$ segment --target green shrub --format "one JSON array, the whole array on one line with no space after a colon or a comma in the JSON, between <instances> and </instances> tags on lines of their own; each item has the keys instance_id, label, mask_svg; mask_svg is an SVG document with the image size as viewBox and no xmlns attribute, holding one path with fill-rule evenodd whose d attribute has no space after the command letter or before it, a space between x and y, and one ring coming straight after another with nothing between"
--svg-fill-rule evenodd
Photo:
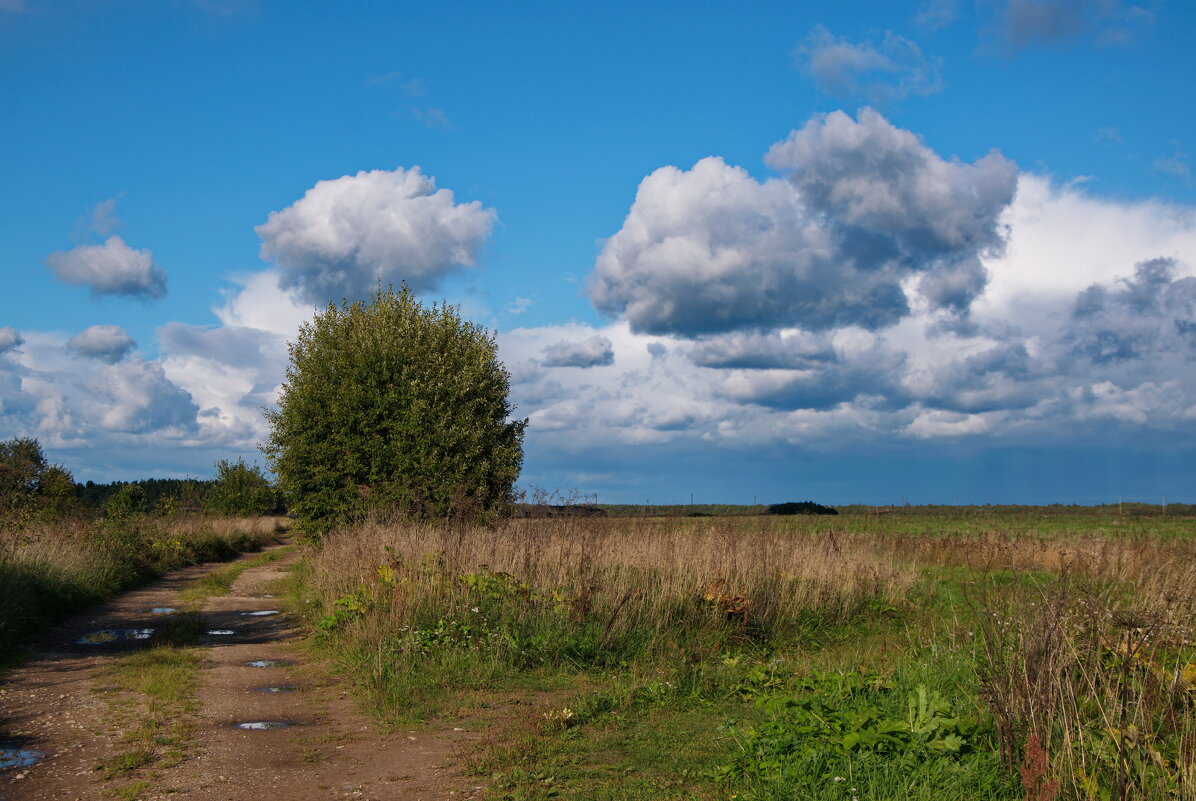
<instances>
[{"instance_id":1,"label":"green shrub","mask_svg":"<svg viewBox=\"0 0 1196 801\"><path fill-rule=\"evenodd\" d=\"M264 448L291 510L309 533L322 533L369 510L394 509L425 519L486 519L507 511L522 459L522 439L527 420L510 421L509 376L497 358L494 336L486 329L462 320L454 306L423 307L406 285L399 292L380 290L367 302L331 304L299 331L298 339L290 345L290 364L276 411L266 412L272 430Z\"/></svg>"},{"instance_id":2,"label":"green shrub","mask_svg":"<svg viewBox=\"0 0 1196 801\"><path fill-rule=\"evenodd\" d=\"M208 510L221 515L246 517L268 514L278 507L275 491L258 465L248 465L242 458L234 462L223 460L216 461L217 478L207 491L204 501Z\"/></svg>"}]
</instances>

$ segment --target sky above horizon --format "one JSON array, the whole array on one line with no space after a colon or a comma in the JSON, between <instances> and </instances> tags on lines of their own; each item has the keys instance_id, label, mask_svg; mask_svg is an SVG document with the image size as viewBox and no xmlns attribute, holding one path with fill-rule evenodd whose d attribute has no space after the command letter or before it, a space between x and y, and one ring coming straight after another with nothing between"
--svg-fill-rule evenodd
<instances>
[{"instance_id":1,"label":"sky above horizon","mask_svg":"<svg viewBox=\"0 0 1196 801\"><path fill-rule=\"evenodd\" d=\"M1192 174L1195 5L1177 0L921 0L917 2L761 3L281 3L253 0L0 0L1 267L7 288L0 312L0 437L33 436L81 481L212 474L216 458L256 458L287 362L286 343L319 306L399 281L495 330L519 415L529 417L522 484L629 503L818 501L825 503L1100 503L1128 499L1196 502L1196 185Z\"/></svg>"}]
</instances>

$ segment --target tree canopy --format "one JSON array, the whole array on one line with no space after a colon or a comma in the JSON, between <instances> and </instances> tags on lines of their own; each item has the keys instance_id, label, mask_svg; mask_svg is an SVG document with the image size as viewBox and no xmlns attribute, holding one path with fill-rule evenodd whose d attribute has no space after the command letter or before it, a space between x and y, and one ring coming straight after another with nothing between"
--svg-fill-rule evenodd
<instances>
[{"instance_id":1,"label":"tree canopy","mask_svg":"<svg viewBox=\"0 0 1196 801\"><path fill-rule=\"evenodd\" d=\"M207 491L204 501L209 510L218 514L233 516L250 516L267 514L275 510L278 505L275 492L268 479L257 465L250 465L240 458L234 462L222 459L216 462L217 476Z\"/></svg>"},{"instance_id":2,"label":"tree canopy","mask_svg":"<svg viewBox=\"0 0 1196 801\"><path fill-rule=\"evenodd\" d=\"M289 347L290 361L277 409L266 412L272 431L263 447L290 508L304 527L316 534L372 509L397 509L420 518L486 519L506 511L522 460L522 440L527 420L510 420L509 375L498 359L493 333L461 318L457 308L446 304L422 305L407 286L377 290L367 302L330 304L302 329Z\"/></svg>"}]
</instances>

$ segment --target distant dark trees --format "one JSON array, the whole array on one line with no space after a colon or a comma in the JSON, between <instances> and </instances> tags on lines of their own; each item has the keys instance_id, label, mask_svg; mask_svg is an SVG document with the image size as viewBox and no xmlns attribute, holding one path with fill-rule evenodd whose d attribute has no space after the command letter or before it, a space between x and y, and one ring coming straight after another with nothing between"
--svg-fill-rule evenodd
<instances>
[{"instance_id":1,"label":"distant dark trees","mask_svg":"<svg viewBox=\"0 0 1196 801\"><path fill-rule=\"evenodd\" d=\"M777 515L837 515L838 511L834 508L826 506L810 501L788 502L770 505L767 510L768 514Z\"/></svg>"},{"instance_id":2,"label":"distant dark trees","mask_svg":"<svg viewBox=\"0 0 1196 801\"><path fill-rule=\"evenodd\" d=\"M92 481L75 485L75 494L86 510L97 512L105 510L110 499L129 485L136 485L143 491L146 505L150 510L171 511L186 514L200 513L205 510L205 498L215 481L190 478L182 479L161 479L152 478L130 482L117 481L99 484Z\"/></svg>"}]
</instances>

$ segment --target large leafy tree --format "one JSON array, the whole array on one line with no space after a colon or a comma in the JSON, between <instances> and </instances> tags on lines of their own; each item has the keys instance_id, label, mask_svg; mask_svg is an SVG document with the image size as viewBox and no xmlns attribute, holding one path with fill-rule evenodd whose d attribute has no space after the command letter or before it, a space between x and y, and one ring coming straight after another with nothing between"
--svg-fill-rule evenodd
<instances>
[{"instance_id":1,"label":"large leafy tree","mask_svg":"<svg viewBox=\"0 0 1196 801\"><path fill-rule=\"evenodd\" d=\"M407 287L380 289L366 302L330 304L302 329L290 347L290 363L276 410L266 412L272 429L264 448L290 509L307 529L316 534L372 509L395 509L420 518L486 519L505 512L522 463L522 439L527 420L511 420L508 373L497 358L494 335L486 329L461 319L457 308L446 304L424 307Z\"/></svg>"}]
</instances>

